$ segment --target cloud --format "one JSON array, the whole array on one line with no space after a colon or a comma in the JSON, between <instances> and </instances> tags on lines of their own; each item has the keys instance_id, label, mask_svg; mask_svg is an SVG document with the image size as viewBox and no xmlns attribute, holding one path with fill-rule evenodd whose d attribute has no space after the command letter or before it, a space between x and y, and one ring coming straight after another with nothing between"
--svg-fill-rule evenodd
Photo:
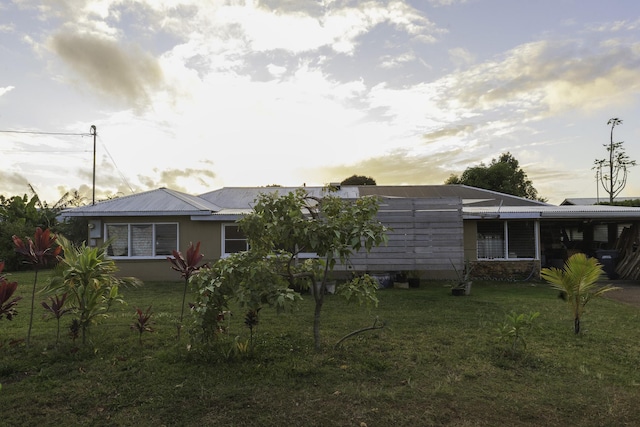
<instances>
[{"instance_id":1,"label":"cloud","mask_svg":"<svg viewBox=\"0 0 640 427\"><path fill-rule=\"evenodd\" d=\"M640 65L640 43L627 44L610 42L595 46L589 51L577 40L541 41L524 44L509 51L502 60L487 61L472 68L445 77L439 83L444 90L439 93L441 108L457 107L470 111L485 112L493 110L525 111L544 117L576 108L605 108L613 103L619 104L621 100L631 101L631 96L640 86L640 80L636 71Z\"/></svg>"},{"instance_id":2,"label":"cloud","mask_svg":"<svg viewBox=\"0 0 640 427\"><path fill-rule=\"evenodd\" d=\"M163 82L163 74L157 59L133 46L123 47L113 41L88 34L57 33L50 39L50 45L53 51L74 71L81 77L84 83L94 88L100 93L123 101L132 106L143 107L149 103L152 92L160 88Z\"/></svg>"},{"instance_id":3,"label":"cloud","mask_svg":"<svg viewBox=\"0 0 640 427\"><path fill-rule=\"evenodd\" d=\"M452 63L458 67L467 66L475 62L475 55L474 55L466 49L460 47L449 49L449 56Z\"/></svg>"},{"instance_id":4,"label":"cloud","mask_svg":"<svg viewBox=\"0 0 640 427\"><path fill-rule=\"evenodd\" d=\"M14 89L14 87L12 86L8 86L6 87L0 87L0 96L2 96Z\"/></svg>"}]
</instances>

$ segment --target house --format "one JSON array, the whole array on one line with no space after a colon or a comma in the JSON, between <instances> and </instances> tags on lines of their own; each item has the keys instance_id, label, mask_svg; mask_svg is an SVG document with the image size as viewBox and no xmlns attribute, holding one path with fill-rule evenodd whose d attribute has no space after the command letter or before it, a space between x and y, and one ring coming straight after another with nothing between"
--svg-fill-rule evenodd
<instances>
[{"instance_id":1,"label":"house","mask_svg":"<svg viewBox=\"0 0 640 427\"><path fill-rule=\"evenodd\" d=\"M460 185L419 185L415 186L336 186L334 195L348 199L369 196L380 196L379 219L390 228L387 245L355 254L348 265L342 265L337 270L345 272L380 272L421 271L424 278L435 279L454 278L467 261L474 263L474 276L492 278L517 278L538 277L541 267L560 266L569 255L578 251L594 256L603 250L614 250L619 234L640 220L640 208L634 208L600 205L576 205L558 206L482 189ZM260 193L273 192L284 194L297 189L293 187L229 187L194 196L166 188L162 188L63 211L62 217L85 217L89 220L88 245L96 245L110 239L108 253L116 262L122 275L136 276L144 280L178 280L179 276L165 260L175 248L185 251L190 242L201 242L201 250L207 261L214 261L235 252L247 250L247 242L235 221L252 210L252 205ZM311 195L322 196L327 189L320 187L303 187Z\"/></svg>"}]
</instances>

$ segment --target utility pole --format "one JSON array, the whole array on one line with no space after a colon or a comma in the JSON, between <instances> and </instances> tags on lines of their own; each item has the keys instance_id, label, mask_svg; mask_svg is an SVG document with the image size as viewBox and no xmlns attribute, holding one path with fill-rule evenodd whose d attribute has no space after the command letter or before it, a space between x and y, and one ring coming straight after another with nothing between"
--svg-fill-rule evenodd
<instances>
[{"instance_id":1,"label":"utility pole","mask_svg":"<svg viewBox=\"0 0 640 427\"><path fill-rule=\"evenodd\" d=\"M95 188L96 166L96 140L97 130L95 125L91 125L90 130L90 134L93 135L93 172L92 195L92 205L95 205Z\"/></svg>"}]
</instances>

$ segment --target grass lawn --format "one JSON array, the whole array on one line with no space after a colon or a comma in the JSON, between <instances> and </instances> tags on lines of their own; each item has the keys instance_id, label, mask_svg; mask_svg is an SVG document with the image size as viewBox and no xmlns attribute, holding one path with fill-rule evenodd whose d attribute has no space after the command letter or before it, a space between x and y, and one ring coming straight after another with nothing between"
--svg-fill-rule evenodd
<instances>
[{"instance_id":1,"label":"grass lawn","mask_svg":"<svg viewBox=\"0 0 640 427\"><path fill-rule=\"evenodd\" d=\"M570 312L554 291L542 283L474 282L471 297L452 297L445 282L423 283L419 289L387 289L379 291L380 305L376 308L350 306L330 295L323 309L322 335L325 349L317 354L313 349L312 324L312 301L307 297L294 313L278 315L268 308L262 309L253 354L228 355L234 336L245 342L250 335L243 323L243 313L237 309L228 325L228 334L211 351L187 350L188 333L176 341L176 326L182 298L182 283L155 282L123 291L128 305L114 307L107 319L92 327L87 345L72 341L67 334L71 317L63 317L60 343L56 346L56 319L43 319L42 295L38 295L30 349L12 341L26 338L33 272L10 275L19 282L18 292L24 297L18 304L19 315L12 321L0 320L0 401L3 407L1 425L184 426L418 426L441 425L464 426L637 426L640 419L640 309L603 299L590 301L583 322L584 333L575 337ZM506 344L496 342L496 329L510 311L518 313L540 312L533 329L526 332L527 349L512 357L505 353ZM129 326L134 322L135 306L145 309L152 305L155 332L142 335L142 346ZM333 346L343 336L353 330L372 325L377 317L386 327L349 338L337 350Z\"/></svg>"}]
</instances>

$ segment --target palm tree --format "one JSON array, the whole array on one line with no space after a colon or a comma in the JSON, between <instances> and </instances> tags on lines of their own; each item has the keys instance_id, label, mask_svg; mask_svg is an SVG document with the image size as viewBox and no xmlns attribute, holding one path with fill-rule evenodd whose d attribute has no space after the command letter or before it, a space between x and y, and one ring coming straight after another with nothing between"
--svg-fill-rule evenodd
<instances>
[{"instance_id":1,"label":"palm tree","mask_svg":"<svg viewBox=\"0 0 640 427\"><path fill-rule=\"evenodd\" d=\"M545 268L541 270L541 277L549 283L555 289L559 290L563 299L568 302L573 314L574 322L574 330L575 334L579 334L580 330L580 322L586 305L591 299L602 296L605 292L620 289L611 285L606 285L599 288L596 284L603 274L602 265L594 258L588 258L584 253L577 253L572 256L565 262L564 269L554 268Z\"/></svg>"}]
</instances>

